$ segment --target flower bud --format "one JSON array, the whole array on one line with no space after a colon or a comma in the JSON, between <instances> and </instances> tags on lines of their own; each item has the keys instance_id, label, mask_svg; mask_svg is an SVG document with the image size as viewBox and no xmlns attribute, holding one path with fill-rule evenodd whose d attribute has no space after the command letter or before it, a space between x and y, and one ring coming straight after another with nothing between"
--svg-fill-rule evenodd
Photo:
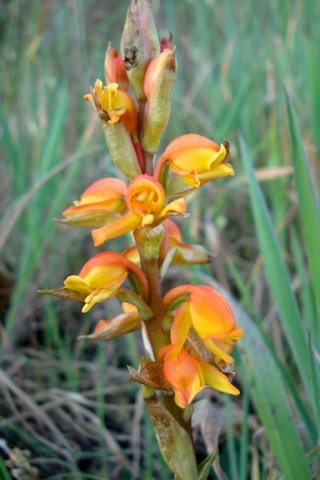
<instances>
[{"instance_id":1,"label":"flower bud","mask_svg":"<svg viewBox=\"0 0 320 480\"><path fill-rule=\"evenodd\" d=\"M142 100L145 98L143 88L145 72L148 64L152 58L159 54L160 46L154 19L149 0L132 0L128 10L121 41L121 51L124 58L124 62L131 85L138 100Z\"/></svg>"},{"instance_id":2,"label":"flower bud","mask_svg":"<svg viewBox=\"0 0 320 480\"><path fill-rule=\"evenodd\" d=\"M162 134L169 120L171 108L171 98L175 82L176 74L176 67L175 50L165 49L160 55L152 60L149 66L145 77L144 88L145 94L147 98L147 102L145 108L145 118L142 135L141 143L144 150L150 153L154 153L158 150Z\"/></svg>"},{"instance_id":3,"label":"flower bud","mask_svg":"<svg viewBox=\"0 0 320 480\"><path fill-rule=\"evenodd\" d=\"M110 124L107 122L102 121L103 130L108 147L113 160L117 166L125 175L131 179L142 173L138 158L130 135L124 124L120 122L114 124Z\"/></svg>"},{"instance_id":4,"label":"flower bud","mask_svg":"<svg viewBox=\"0 0 320 480\"><path fill-rule=\"evenodd\" d=\"M117 83L120 89L124 90L128 89L130 85L126 70L124 63L124 58L120 55L118 53L117 49L112 47L111 43L109 43L106 53L104 67L105 79L107 85L111 83Z\"/></svg>"}]
</instances>

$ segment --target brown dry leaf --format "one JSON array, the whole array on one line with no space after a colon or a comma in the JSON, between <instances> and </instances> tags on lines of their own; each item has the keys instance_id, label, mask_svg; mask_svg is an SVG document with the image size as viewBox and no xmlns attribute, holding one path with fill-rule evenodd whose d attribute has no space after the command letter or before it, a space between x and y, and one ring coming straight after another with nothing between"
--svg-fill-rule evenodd
<instances>
[{"instance_id":1,"label":"brown dry leaf","mask_svg":"<svg viewBox=\"0 0 320 480\"><path fill-rule=\"evenodd\" d=\"M169 385L165 380L162 373L162 366L157 363L147 359L142 359L140 363L138 371L129 366L128 367L130 375L130 379L135 382L148 386L154 389L164 390L167 391L171 391L171 387Z\"/></svg>"},{"instance_id":2,"label":"brown dry leaf","mask_svg":"<svg viewBox=\"0 0 320 480\"><path fill-rule=\"evenodd\" d=\"M79 336L78 340L82 339L97 340L110 340L141 329L141 321L136 313L123 313L109 320L101 320L97 325L101 328L95 330L93 334Z\"/></svg>"},{"instance_id":3,"label":"brown dry leaf","mask_svg":"<svg viewBox=\"0 0 320 480\"><path fill-rule=\"evenodd\" d=\"M87 293L76 292L72 290L63 287L58 289L44 290L38 290L38 293L45 295L52 296L64 299L68 299L78 301L84 302L85 298L87 297Z\"/></svg>"}]
</instances>

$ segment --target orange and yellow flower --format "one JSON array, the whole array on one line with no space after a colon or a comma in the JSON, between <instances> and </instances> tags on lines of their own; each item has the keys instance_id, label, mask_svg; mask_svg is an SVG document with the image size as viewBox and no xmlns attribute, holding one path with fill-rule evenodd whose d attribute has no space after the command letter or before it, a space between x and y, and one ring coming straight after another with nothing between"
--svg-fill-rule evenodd
<instances>
[{"instance_id":1,"label":"orange and yellow flower","mask_svg":"<svg viewBox=\"0 0 320 480\"><path fill-rule=\"evenodd\" d=\"M63 222L71 225L97 228L105 225L107 221L114 219L116 215L122 213L126 207L125 198L127 191L127 187L125 183L120 180L112 178L103 178L91 184L81 195L80 201L75 201L73 206L70 207L63 212L65 218Z\"/></svg>"},{"instance_id":2,"label":"orange and yellow flower","mask_svg":"<svg viewBox=\"0 0 320 480\"><path fill-rule=\"evenodd\" d=\"M64 283L65 288L74 292L78 292L87 295L84 300L85 304L81 312L87 312L97 303L102 302L116 295L119 289L127 277L130 272L135 275L140 283L142 294L146 298L148 294L148 284L145 276L141 269L131 262L124 256L115 252L101 252L92 257L83 267L78 275L72 275L67 278Z\"/></svg>"},{"instance_id":3,"label":"orange and yellow flower","mask_svg":"<svg viewBox=\"0 0 320 480\"><path fill-rule=\"evenodd\" d=\"M98 112L102 111L107 115L109 124L115 124L121 120L124 124L129 132L132 133L136 131L137 125L137 113L134 101L127 92L119 89L117 83L111 83L104 87L101 80L97 79L94 86L91 90L91 93L84 96L84 99L91 102L94 107Z\"/></svg>"},{"instance_id":4,"label":"orange and yellow flower","mask_svg":"<svg viewBox=\"0 0 320 480\"><path fill-rule=\"evenodd\" d=\"M222 392L237 395L240 393L238 389L230 383L227 376L211 365L207 363L198 357L190 353L184 348L172 356L171 352L174 348L171 344L161 349L159 357L163 360L163 373L164 377L174 391L176 404L181 408L185 408L191 403L195 396L203 390L207 386Z\"/></svg>"},{"instance_id":5,"label":"orange and yellow flower","mask_svg":"<svg viewBox=\"0 0 320 480\"><path fill-rule=\"evenodd\" d=\"M108 240L119 236L134 230L137 228L147 226L155 226L162 222L168 215L183 215L186 210L186 204L184 199L178 199L165 205L166 196L162 185L149 175L145 174L136 177L129 185L126 197L126 203L128 210L124 215L117 219L100 228L93 230L92 234L95 246L99 246Z\"/></svg>"},{"instance_id":6,"label":"orange and yellow flower","mask_svg":"<svg viewBox=\"0 0 320 480\"><path fill-rule=\"evenodd\" d=\"M232 166L226 162L228 154L228 149L225 144L218 145L213 141L200 135L194 134L187 134L179 137L170 143L158 160L155 172L155 177L160 178L162 168L168 163L170 171L181 177L185 183L193 188L197 188L212 179L233 175L234 171Z\"/></svg>"},{"instance_id":7,"label":"orange and yellow flower","mask_svg":"<svg viewBox=\"0 0 320 480\"><path fill-rule=\"evenodd\" d=\"M166 294L163 301L164 307L170 310L170 304L173 305L181 298L183 302L174 312L174 318L170 335L173 348L168 356L176 356L183 347L188 337L191 328L193 328L208 350L212 352L218 362L232 363L233 359L229 354L237 340L243 335L243 328L236 328L236 323L231 310L228 304L221 294L214 289L204 285L183 285L173 289Z\"/></svg>"}]
</instances>

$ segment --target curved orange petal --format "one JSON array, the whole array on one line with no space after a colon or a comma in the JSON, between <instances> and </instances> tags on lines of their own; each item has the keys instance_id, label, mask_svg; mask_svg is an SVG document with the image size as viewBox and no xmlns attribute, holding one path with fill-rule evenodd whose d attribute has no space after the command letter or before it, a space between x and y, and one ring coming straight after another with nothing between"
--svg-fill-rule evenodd
<instances>
[{"instance_id":1,"label":"curved orange petal","mask_svg":"<svg viewBox=\"0 0 320 480\"><path fill-rule=\"evenodd\" d=\"M100 246L106 241L115 238L131 231L138 227L141 223L141 218L135 215L131 212L128 213L104 226L98 229L94 229L92 232L93 241L95 246Z\"/></svg>"},{"instance_id":2,"label":"curved orange petal","mask_svg":"<svg viewBox=\"0 0 320 480\"><path fill-rule=\"evenodd\" d=\"M165 359L163 367L163 373L165 378L175 392L175 403L181 408L186 408L191 403L193 399L204 387L203 377L200 369L199 368L199 363L183 348L178 355L171 359Z\"/></svg>"},{"instance_id":3,"label":"curved orange petal","mask_svg":"<svg viewBox=\"0 0 320 480\"><path fill-rule=\"evenodd\" d=\"M94 268L112 264L117 265L122 265L125 267L128 261L124 256L117 252L113 252L106 251L100 252L95 255L88 260L84 265L81 270L79 274L82 278L86 277Z\"/></svg>"},{"instance_id":4,"label":"curved orange petal","mask_svg":"<svg viewBox=\"0 0 320 480\"><path fill-rule=\"evenodd\" d=\"M206 338L215 337L215 334L228 333L234 330L236 322L231 309L227 302L221 294L212 288L203 285L201 286L196 286L193 290L190 303L190 310L194 327L201 338Z\"/></svg>"},{"instance_id":5,"label":"curved orange petal","mask_svg":"<svg viewBox=\"0 0 320 480\"><path fill-rule=\"evenodd\" d=\"M97 200L105 200L111 197L112 198L116 195L125 196L127 192L127 186L124 182L120 180L115 178L106 177L98 180L91 184L81 195L81 202L84 203L84 202L91 203L92 199ZM88 198L91 200L86 200Z\"/></svg>"},{"instance_id":6,"label":"curved orange petal","mask_svg":"<svg viewBox=\"0 0 320 480\"><path fill-rule=\"evenodd\" d=\"M201 135L195 134L185 134L178 137L169 144L163 154L166 158L170 157L178 151L183 149L184 150L195 148L211 148L217 152L218 152L220 148L218 144L212 140L208 138Z\"/></svg>"},{"instance_id":7,"label":"curved orange petal","mask_svg":"<svg viewBox=\"0 0 320 480\"><path fill-rule=\"evenodd\" d=\"M184 295L189 294L193 291L194 287L193 285L187 284L186 285L182 285L174 288L169 291L164 297L163 300L163 304L165 308L168 308L169 304L175 300L179 297Z\"/></svg>"}]
</instances>

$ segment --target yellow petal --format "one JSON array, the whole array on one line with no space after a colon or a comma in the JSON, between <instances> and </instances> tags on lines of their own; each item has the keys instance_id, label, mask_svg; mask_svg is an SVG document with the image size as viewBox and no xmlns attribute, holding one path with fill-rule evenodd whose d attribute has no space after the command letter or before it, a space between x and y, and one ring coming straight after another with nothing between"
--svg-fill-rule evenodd
<instances>
[{"instance_id":1,"label":"yellow petal","mask_svg":"<svg viewBox=\"0 0 320 480\"><path fill-rule=\"evenodd\" d=\"M239 395L240 391L233 385L229 381L227 376L222 373L212 366L204 362L201 362L201 367L204 379L205 384L210 387L216 390L233 395Z\"/></svg>"},{"instance_id":2,"label":"yellow petal","mask_svg":"<svg viewBox=\"0 0 320 480\"><path fill-rule=\"evenodd\" d=\"M72 276L67 277L65 281L64 282L64 287L77 292L90 293L90 289L84 280L79 276L75 275L70 275Z\"/></svg>"},{"instance_id":3,"label":"yellow petal","mask_svg":"<svg viewBox=\"0 0 320 480\"><path fill-rule=\"evenodd\" d=\"M188 336L190 329L192 325L192 318L190 314L189 302L185 302L185 303L181 305L178 309L175 314L173 323L171 329L170 338L171 336L171 343L179 349L181 349L185 342ZM173 355L177 353L175 352Z\"/></svg>"},{"instance_id":4,"label":"yellow petal","mask_svg":"<svg viewBox=\"0 0 320 480\"><path fill-rule=\"evenodd\" d=\"M218 347L214 341L210 340L203 340L204 343L207 348L216 356L218 360L221 360L228 364L233 363L233 358L229 355L222 349Z\"/></svg>"}]
</instances>

